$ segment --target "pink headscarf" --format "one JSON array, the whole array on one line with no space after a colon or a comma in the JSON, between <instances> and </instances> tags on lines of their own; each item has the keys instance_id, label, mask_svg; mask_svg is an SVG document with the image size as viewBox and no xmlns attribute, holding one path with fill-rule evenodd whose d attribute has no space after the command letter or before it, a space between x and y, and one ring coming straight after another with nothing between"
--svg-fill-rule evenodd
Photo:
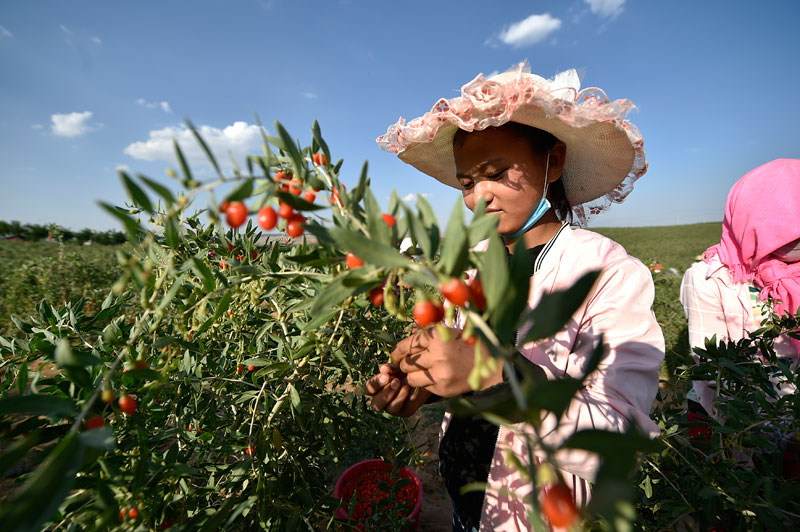
<instances>
[{"instance_id":1,"label":"pink headscarf","mask_svg":"<svg viewBox=\"0 0 800 532\"><path fill-rule=\"evenodd\" d=\"M721 242L707 249L703 255L706 262L716 255L729 270L733 280L740 283L753 282L761 291L760 298L765 301L769 296L777 302L772 309L780 315L787 311L794 315L800 305L800 262L787 264L769 255L775 250L800 238L800 159L777 159L751 170L735 183L729 193L726 203ZM799 354L800 340L791 340Z\"/></svg>"}]
</instances>

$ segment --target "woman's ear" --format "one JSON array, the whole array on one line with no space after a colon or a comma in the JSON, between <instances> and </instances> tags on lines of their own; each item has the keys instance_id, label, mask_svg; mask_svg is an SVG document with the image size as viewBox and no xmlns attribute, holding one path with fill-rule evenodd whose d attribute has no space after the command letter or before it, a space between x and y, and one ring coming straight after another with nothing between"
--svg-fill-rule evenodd
<instances>
[{"instance_id":1,"label":"woman's ear","mask_svg":"<svg viewBox=\"0 0 800 532\"><path fill-rule=\"evenodd\" d=\"M548 182L551 183L560 178L563 172L565 162L566 150L565 144L561 141L557 141L549 151L549 159Z\"/></svg>"}]
</instances>

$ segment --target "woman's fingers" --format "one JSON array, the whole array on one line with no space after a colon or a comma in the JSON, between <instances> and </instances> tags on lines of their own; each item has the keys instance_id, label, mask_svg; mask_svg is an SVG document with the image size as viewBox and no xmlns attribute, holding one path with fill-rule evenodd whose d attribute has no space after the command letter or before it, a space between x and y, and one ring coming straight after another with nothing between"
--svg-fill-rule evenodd
<instances>
[{"instance_id":1,"label":"woman's fingers","mask_svg":"<svg viewBox=\"0 0 800 532\"><path fill-rule=\"evenodd\" d=\"M408 356L424 351L427 347L430 340L430 333L426 330L422 330L400 341L395 347L391 355L391 359L393 363L398 364Z\"/></svg>"},{"instance_id":2,"label":"woman's fingers","mask_svg":"<svg viewBox=\"0 0 800 532\"><path fill-rule=\"evenodd\" d=\"M391 375L383 373L379 373L368 380L366 384L366 390L369 395L373 395L381 391L385 386L389 384L391 377Z\"/></svg>"},{"instance_id":3,"label":"woman's fingers","mask_svg":"<svg viewBox=\"0 0 800 532\"><path fill-rule=\"evenodd\" d=\"M368 394L373 395L378 392L390 383L391 378L404 378L404 376L397 365L389 363L390 364L382 364L379 368L379 374L374 376L367 381L365 386Z\"/></svg>"},{"instance_id":4,"label":"woman's fingers","mask_svg":"<svg viewBox=\"0 0 800 532\"><path fill-rule=\"evenodd\" d=\"M393 415L399 416L402 415L407 400L411 394L413 388L402 384L399 380L395 380L391 383L390 387L396 383L398 384L398 388L396 394L385 406L385 411Z\"/></svg>"},{"instance_id":5,"label":"woman's fingers","mask_svg":"<svg viewBox=\"0 0 800 532\"><path fill-rule=\"evenodd\" d=\"M395 399L401 387L401 383L400 380L395 378L392 382L373 394L371 398L371 405L374 410L379 412L386 410L387 406Z\"/></svg>"},{"instance_id":6,"label":"woman's fingers","mask_svg":"<svg viewBox=\"0 0 800 532\"><path fill-rule=\"evenodd\" d=\"M421 370L409 371L406 376L406 381L408 386L421 388L437 384L437 381L433 377L430 370L426 369Z\"/></svg>"},{"instance_id":7,"label":"woman's fingers","mask_svg":"<svg viewBox=\"0 0 800 532\"><path fill-rule=\"evenodd\" d=\"M413 388L413 391L406 402L399 416L406 417L413 415L428 399L433 393L424 388Z\"/></svg>"}]
</instances>

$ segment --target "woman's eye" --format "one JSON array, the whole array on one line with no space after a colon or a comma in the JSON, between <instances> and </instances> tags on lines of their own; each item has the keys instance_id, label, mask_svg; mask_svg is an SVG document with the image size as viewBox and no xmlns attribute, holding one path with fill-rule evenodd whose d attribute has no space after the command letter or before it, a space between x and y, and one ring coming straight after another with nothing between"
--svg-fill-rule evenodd
<instances>
[{"instance_id":1,"label":"woman's eye","mask_svg":"<svg viewBox=\"0 0 800 532\"><path fill-rule=\"evenodd\" d=\"M488 179L492 180L496 180L501 178L504 173L505 173L507 169L505 169L489 176L488 175Z\"/></svg>"},{"instance_id":2,"label":"woman's eye","mask_svg":"<svg viewBox=\"0 0 800 532\"><path fill-rule=\"evenodd\" d=\"M473 185L473 182L469 181L471 182L462 181L460 184L462 189L465 190L471 189Z\"/></svg>"}]
</instances>

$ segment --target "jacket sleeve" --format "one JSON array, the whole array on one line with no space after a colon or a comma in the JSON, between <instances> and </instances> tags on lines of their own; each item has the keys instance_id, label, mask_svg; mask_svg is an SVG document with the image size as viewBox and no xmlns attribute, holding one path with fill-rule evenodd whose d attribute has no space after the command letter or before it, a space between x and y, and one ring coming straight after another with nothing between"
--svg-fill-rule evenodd
<instances>
[{"instance_id":1,"label":"jacket sleeve","mask_svg":"<svg viewBox=\"0 0 800 532\"><path fill-rule=\"evenodd\" d=\"M706 339L716 335L718 341L729 339L728 325L725 316L719 282L712 279L707 278L708 265L704 263L696 263L686 271L682 280L680 291L680 301L683 307L688 323L688 335L691 354L695 361L700 359L693 351L693 347L703 347ZM713 401L716 391L713 383L705 381L693 381L693 389L698 401L708 413L712 412Z\"/></svg>"},{"instance_id":2,"label":"jacket sleeve","mask_svg":"<svg viewBox=\"0 0 800 532\"><path fill-rule=\"evenodd\" d=\"M624 431L634 421L641 431L655 438L660 432L649 416L659 383L659 369L663 359L665 346L662 332L653 312L654 287L650 271L637 260L629 257L606 265L582 308L575 314L565 330L543 346L563 374L580 377L591 354L601 336L606 352L598 368L590 375L558 424L552 415L545 417L539 433L546 444L557 446L576 431L590 428L620 432ZM598 465L595 457L583 451L561 451L557 456L562 469L593 482ZM565 366L563 357L567 357Z\"/></svg>"}]
</instances>

